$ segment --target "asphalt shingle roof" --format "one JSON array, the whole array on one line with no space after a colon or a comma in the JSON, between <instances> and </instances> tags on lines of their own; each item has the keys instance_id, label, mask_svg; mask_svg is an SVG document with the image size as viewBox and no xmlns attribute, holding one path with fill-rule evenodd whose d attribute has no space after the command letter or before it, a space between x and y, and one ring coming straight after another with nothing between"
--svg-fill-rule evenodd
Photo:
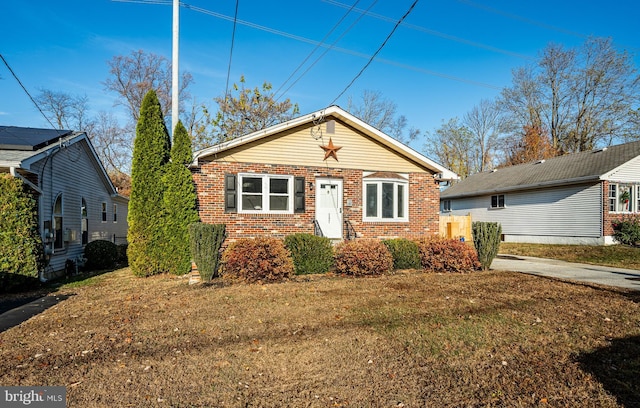
<instances>
[{"instance_id":1,"label":"asphalt shingle roof","mask_svg":"<svg viewBox=\"0 0 640 408\"><path fill-rule=\"evenodd\" d=\"M601 149L577 153L551 158L546 160L497 169L491 172L485 172L472 175L441 192L441 198L451 198L465 196L471 196L504 191L572 183L581 181L596 180L601 176L613 170L636 157L640 156L640 141L637 141Z\"/></svg>"}]
</instances>

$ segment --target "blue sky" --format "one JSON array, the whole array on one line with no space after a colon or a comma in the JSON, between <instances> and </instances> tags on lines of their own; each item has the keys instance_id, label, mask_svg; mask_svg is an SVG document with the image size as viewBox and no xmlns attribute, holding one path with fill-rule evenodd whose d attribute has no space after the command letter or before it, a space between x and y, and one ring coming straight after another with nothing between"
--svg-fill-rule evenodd
<instances>
[{"instance_id":1,"label":"blue sky","mask_svg":"<svg viewBox=\"0 0 640 408\"><path fill-rule=\"evenodd\" d=\"M504 86L510 86L512 69L531 63L548 43L553 42L572 47L580 45L588 35L611 37L618 48L636 55L640 50L640 2L632 0L585 1L460 0L420 0L372 63L335 104L346 108L348 95L358 100L364 90L378 91L397 105L398 113L407 117L409 126L431 132L449 118L462 116L482 99L493 99ZM0 51L29 92L35 96L41 88L87 96L93 112L122 109L114 105L116 95L105 91L103 83L109 76L107 61L117 55L125 55L139 49L171 58L172 8L169 1L157 0L157 4L96 0L12 0L1 4ZM248 86L258 86L267 80L276 89L286 90L292 82L284 83L348 10L355 0L277 0L273 1L239 0L238 17L230 78L231 84L244 74ZM408 11L414 0L360 0L355 8L370 11L365 15L353 10L327 39L325 44L337 43L302 76L298 78L327 48L319 48L293 78L296 82L284 96L299 104L302 114L323 108L335 100L365 65L392 30L396 21ZM207 103L224 92L228 69L235 0L188 0L187 4L197 8L181 7L180 68L191 72L195 81L190 89L192 96ZM47 127L47 123L4 65L0 63L0 125ZM420 151L424 140L411 143Z\"/></svg>"}]
</instances>

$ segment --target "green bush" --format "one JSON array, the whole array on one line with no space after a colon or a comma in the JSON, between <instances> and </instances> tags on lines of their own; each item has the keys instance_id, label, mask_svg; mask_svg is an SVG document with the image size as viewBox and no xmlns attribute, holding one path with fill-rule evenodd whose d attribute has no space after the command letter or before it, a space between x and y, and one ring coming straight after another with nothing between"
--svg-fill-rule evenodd
<instances>
[{"instance_id":1,"label":"green bush","mask_svg":"<svg viewBox=\"0 0 640 408\"><path fill-rule=\"evenodd\" d=\"M362 240L346 241L341 243L336 247L335 262L337 272L353 276L376 275L393 272L393 258L390 252L385 245L381 241L373 239L360 239Z\"/></svg>"},{"instance_id":2,"label":"green bush","mask_svg":"<svg viewBox=\"0 0 640 408\"><path fill-rule=\"evenodd\" d=\"M84 252L84 258L86 258L85 269L90 270L108 269L114 267L118 259L118 250L117 245L109 241L103 240L90 241L85 247Z\"/></svg>"},{"instance_id":3,"label":"green bush","mask_svg":"<svg viewBox=\"0 0 640 408\"><path fill-rule=\"evenodd\" d=\"M203 281L209 281L213 278L218 276L218 271L220 256L220 250L226 237L226 228L224 224L209 224L198 222L189 225L190 248L192 258L198 268L199 273Z\"/></svg>"},{"instance_id":4,"label":"green bush","mask_svg":"<svg viewBox=\"0 0 640 408\"><path fill-rule=\"evenodd\" d=\"M223 253L222 264L222 277L229 280L249 283L258 282L274 282L286 280L294 274L294 265L290 254L284 245L283 241L274 238L260 237L255 239L241 239L232 243Z\"/></svg>"},{"instance_id":5,"label":"green bush","mask_svg":"<svg viewBox=\"0 0 640 408\"><path fill-rule=\"evenodd\" d=\"M479 261L483 270L488 270L490 267L493 260L497 255L499 250L502 231L501 225L499 223L487 222L472 222L472 232L474 245L478 256Z\"/></svg>"},{"instance_id":6,"label":"green bush","mask_svg":"<svg viewBox=\"0 0 640 408\"><path fill-rule=\"evenodd\" d=\"M394 239L384 240L383 242L392 254L394 269L420 269L421 265L419 248L416 242L403 238Z\"/></svg>"},{"instance_id":7,"label":"green bush","mask_svg":"<svg viewBox=\"0 0 640 408\"><path fill-rule=\"evenodd\" d=\"M290 251L293 261L296 274L315 274L328 272L333 267L333 250L330 239L306 233L299 233L286 236L284 242L286 248Z\"/></svg>"},{"instance_id":8,"label":"green bush","mask_svg":"<svg viewBox=\"0 0 640 408\"><path fill-rule=\"evenodd\" d=\"M417 241L419 247L422 267L427 271L442 272L466 272L480 269L480 264L474 248L467 244L456 239L448 239L435 237L421 239Z\"/></svg>"},{"instance_id":9,"label":"green bush","mask_svg":"<svg viewBox=\"0 0 640 408\"><path fill-rule=\"evenodd\" d=\"M613 221L612 226L614 231L613 238L618 242L624 245L635 246L640 246L640 216L636 215L626 215L620 220Z\"/></svg>"},{"instance_id":10,"label":"green bush","mask_svg":"<svg viewBox=\"0 0 640 408\"><path fill-rule=\"evenodd\" d=\"M37 203L33 195L29 193L21 180L8 174L0 174L0 273L6 274L5 279L1 279L0 283L8 285L12 275L19 275L36 278L39 272L44 266L44 254L42 242L38 232Z\"/></svg>"}]
</instances>

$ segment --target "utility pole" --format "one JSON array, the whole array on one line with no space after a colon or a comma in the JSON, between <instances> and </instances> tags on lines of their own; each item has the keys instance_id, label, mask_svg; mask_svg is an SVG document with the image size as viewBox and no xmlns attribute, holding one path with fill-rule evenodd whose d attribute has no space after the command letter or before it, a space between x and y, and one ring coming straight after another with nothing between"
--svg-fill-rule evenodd
<instances>
[{"instance_id":1,"label":"utility pole","mask_svg":"<svg viewBox=\"0 0 640 408\"><path fill-rule=\"evenodd\" d=\"M179 119L179 14L180 0L173 0L173 35L172 58L172 113L171 132L172 136Z\"/></svg>"}]
</instances>

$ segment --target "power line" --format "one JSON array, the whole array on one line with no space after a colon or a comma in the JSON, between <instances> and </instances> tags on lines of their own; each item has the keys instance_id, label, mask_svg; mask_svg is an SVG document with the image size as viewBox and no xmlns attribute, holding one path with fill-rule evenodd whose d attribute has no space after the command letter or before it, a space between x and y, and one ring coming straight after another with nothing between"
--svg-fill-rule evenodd
<instances>
[{"instance_id":1,"label":"power line","mask_svg":"<svg viewBox=\"0 0 640 408\"><path fill-rule=\"evenodd\" d=\"M420 26L408 23L402 23L402 26L414 30L453 41L494 52L527 60L533 60L534 58L529 56L502 49L489 45L484 44L458 37L440 32ZM354 11L358 12L383 21L392 22L396 20L379 14L370 12L368 10L356 9ZM321 0L329 4L344 8L349 7L348 5L339 2L335 0Z\"/></svg>"},{"instance_id":2,"label":"power line","mask_svg":"<svg viewBox=\"0 0 640 408\"><path fill-rule=\"evenodd\" d=\"M2 54L0 52L0 57L9 71L32 102L45 119L53 129L58 130L52 123L49 118L45 115L43 111L35 100L31 95L8 63Z\"/></svg>"},{"instance_id":3,"label":"power line","mask_svg":"<svg viewBox=\"0 0 640 408\"><path fill-rule=\"evenodd\" d=\"M408 10L398 21L392 30L380 46L365 65L355 77L351 81L345 88L329 105L332 105L349 89L368 67L373 61L377 55L383 48L395 32L404 19L408 16L417 4L419 0L415 0Z\"/></svg>"},{"instance_id":4,"label":"power line","mask_svg":"<svg viewBox=\"0 0 640 408\"><path fill-rule=\"evenodd\" d=\"M236 0L235 10L234 17L232 35L231 42L229 59L225 89L225 102L228 94L229 81L231 69L232 59L234 47L235 39L235 35L237 23L239 0Z\"/></svg>"},{"instance_id":5,"label":"power line","mask_svg":"<svg viewBox=\"0 0 640 408\"><path fill-rule=\"evenodd\" d=\"M324 37L315 47L304 59L286 80L282 84L274 93L274 95L278 94L281 89L286 85L288 81L292 79L293 77L302 67L309 59L328 38L339 26L357 5L361 0L357 0L347 11L342 17L331 29ZM305 71L298 79L298 80L283 92L281 96L276 98L277 100L282 96L287 93L290 88L307 72ZM349 28L345 33L351 29Z\"/></svg>"},{"instance_id":6,"label":"power line","mask_svg":"<svg viewBox=\"0 0 640 408\"><path fill-rule=\"evenodd\" d=\"M283 96L322 59L329 51L333 49L335 45L361 20L364 15L365 14L361 14L352 24L352 25L343 32L330 46L326 47L325 51L295 80L283 93L281 96ZM367 10L369 10L376 4L378 0L374 0L371 4ZM349 11L350 12L357 3L357 1Z\"/></svg>"},{"instance_id":7,"label":"power line","mask_svg":"<svg viewBox=\"0 0 640 408\"><path fill-rule=\"evenodd\" d=\"M373 58L369 55L340 47L331 47L314 40L267 27L239 19L236 19L237 24L243 25L252 28L313 45L318 45L338 52L363 58ZM388 60L379 59L376 61L387 64L393 65L423 73L448 79L492 89L501 89L500 87L476 81L441 73ZM232 22L234 22L234 18L215 12L181 2L181 6L194 11ZM113 0L111 1L148 4L159 4L166 5L171 4L169 0Z\"/></svg>"}]
</instances>

